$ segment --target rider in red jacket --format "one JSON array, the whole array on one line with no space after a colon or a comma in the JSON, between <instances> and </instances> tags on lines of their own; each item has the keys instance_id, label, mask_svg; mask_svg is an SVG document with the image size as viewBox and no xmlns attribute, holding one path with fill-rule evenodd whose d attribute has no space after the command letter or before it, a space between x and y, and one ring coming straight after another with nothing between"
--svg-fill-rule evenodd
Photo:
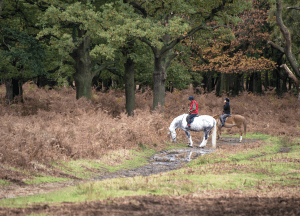
<instances>
[{"instance_id":1,"label":"rider in red jacket","mask_svg":"<svg viewBox=\"0 0 300 216\"><path fill-rule=\"evenodd\" d=\"M189 112L189 115L187 117L187 122L189 129L190 127L190 125L192 120L198 113L198 105L193 96L189 96L189 99L187 100L191 101Z\"/></svg>"}]
</instances>

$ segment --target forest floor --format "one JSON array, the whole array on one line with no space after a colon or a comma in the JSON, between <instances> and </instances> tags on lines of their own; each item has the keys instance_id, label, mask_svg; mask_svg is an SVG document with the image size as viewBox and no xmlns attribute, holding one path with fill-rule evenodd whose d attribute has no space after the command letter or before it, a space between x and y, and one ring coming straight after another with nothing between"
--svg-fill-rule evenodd
<instances>
[{"instance_id":1,"label":"forest floor","mask_svg":"<svg viewBox=\"0 0 300 216\"><path fill-rule=\"evenodd\" d=\"M99 181L107 179L140 176L146 176L178 169L183 167L185 164L201 155L210 153L214 151L212 147L211 143L207 143L206 148L200 148L196 147L200 144L194 144L194 148L188 148L165 150L154 155L148 158L148 163L145 165L130 169L121 169L117 171L113 172L106 172L100 173L96 169L93 174L94 178L90 179L80 179L73 176L68 176L75 178L71 181L53 182L48 183L32 184L27 184L19 180L18 173L13 173L10 175L11 181L15 183L10 185L0 187L0 199L12 198L16 197L47 193L61 188L73 186L83 183L94 181ZM254 142L259 140L257 139L244 139L242 143L238 142L238 138L230 137L225 137L220 140L217 140L217 148L228 145L245 145ZM56 173L53 177L57 177Z\"/></svg>"},{"instance_id":2,"label":"forest floor","mask_svg":"<svg viewBox=\"0 0 300 216\"><path fill-rule=\"evenodd\" d=\"M262 95L255 95L245 92L239 96L231 98L232 113L244 116L247 122L247 138L241 143L237 142L238 128L226 129L227 135L233 135L237 138L226 138L218 142L216 150L211 149L211 144L207 145L205 149L185 148L186 137L184 132L178 132L177 139L179 143L176 150L169 142L168 127L175 117L186 112L188 107L187 97L193 95L198 103L200 114L213 116L222 113L223 99L213 93L196 94L193 88L166 94L165 112L151 111L153 95L150 89L136 93L136 111L134 117L128 117L125 113L125 98L123 90L112 90L104 93L93 90L91 101L75 98L75 90L71 88L58 88L54 89L40 88L31 83L23 84L24 95L24 103L5 104L5 86L0 86L0 215L100 215L197 215L201 214L208 215L300 215L300 172L299 161L300 102L292 92L279 97L271 90ZM202 139L202 133L191 132L194 142L199 143ZM254 134L269 137L268 143L255 140L262 138ZM67 199L63 195L71 193L72 197ZM72 187L73 193L66 190Z\"/></svg>"},{"instance_id":3,"label":"forest floor","mask_svg":"<svg viewBox=\"0 0 300 216\"><path fill-rule=\"evenodd\" d=\"M171 196L160 196L149 194L142 196L127 196L119 198L110 198L103 200L78 203L70 202L63 202L58 205L46 204L40 204L23 208L0 207L0 214L3 215L197 215L201 214L208 215L300 215L300 196L296 191L292 192L294 187L287 186L283 187L277 187L277 189L268 191L255 189L246 191L237 189L209 190L191 193L187 195ZM96 181L113 178L131 177L140 175L145 176L182 168L189 160L179 160L190 156L190 159L196 159L197 157L214 151L210 143L203 150L196 147L170 150L161 152L149 158L149 164L137 168L126 170L120 170L116 172L103 174L96 178L85 181ZM19 196L30 195L40 193L46 193L61 188L75 185L84 181L76 181L51 183L45 184L21 186L7 186L5 193L9 193L13 196ZM218 149L251 144L259 140L256 139L246 139L241 143L238 142L238 138L230 137L225 137L217 142ZM274 154L280 154L287 153L292 149L287 147L282 147ZM182 158L179 153L178 160L172 160L174 154L178 156L179 152L184 152ZM264 155L259 155L254 158L266 156ZM191 152L196 154L191 157ZM1 191L2 196L4 191Z\"/></svg>"},{"instance_id":4,"label":"forest floor","mask_svg":"<svg viewBox=\"0 0 300 216\"><path fill-rule=\"evenodd\" d=\"M208 191L204 194L194 194L178 196L157 196L153 195L139 196L132 196L120 198L112 198L102 201L95 201L79 203L62 203L58 206L49 206L48 204L38 205L27 208L0 208L0 215L116 215L164 215L248 215L273 215L300 215L300 197L292 198L284 197L284 194L279 197L265 197L265 193L256 192L258 193L245 194L238 190L229 190L225 191Z\"/></svg>"}]
</instances>

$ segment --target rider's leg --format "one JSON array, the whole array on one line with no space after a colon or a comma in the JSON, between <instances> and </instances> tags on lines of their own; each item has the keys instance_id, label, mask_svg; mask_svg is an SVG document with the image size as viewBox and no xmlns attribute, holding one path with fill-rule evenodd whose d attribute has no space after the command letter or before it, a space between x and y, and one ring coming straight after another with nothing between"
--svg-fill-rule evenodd
<instances>
[{"instance_id":1,"label":"rider's leg","mask_svg":"<svg viewBox=\"0 0 300 216\"><path fill-rule=\"evenodd\" d=\"M224 125L225 120L224 122L224 120L225 114L223 114L220 116L221 126L222 128Z\"/></svg>"},{"instance_id":2,"label":"rider's leg","mask_svg":"<svg viewBox=\"0 0 300 216\"><path fill-rule=\"evenodd\" d=\"M191 121L192 115L193 114L190 114L188 115L186 121L187 119L187 125L189 129Z\"/></svg>"},{"instance_id":3,"label":"rider's leg","mask_svg":"<svg viewBox=\"0 0 300 216\"><path fill-rule=\"evenodd\" d=\"M197 115L195 114L189 114L187 118L187 125L189 129L190 127L190 123L191 125L192 119Z\"/></svg>"}]
</instances>

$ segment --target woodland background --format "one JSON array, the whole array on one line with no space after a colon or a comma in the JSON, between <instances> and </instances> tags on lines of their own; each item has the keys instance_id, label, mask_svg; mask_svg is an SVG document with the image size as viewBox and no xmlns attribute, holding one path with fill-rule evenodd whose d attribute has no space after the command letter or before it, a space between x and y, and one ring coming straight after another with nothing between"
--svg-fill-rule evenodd
<instances>
[{"instance_id":1,"label":"woodland background","mask_svg":"<svg viewBox=\"0 0 300 216\"><path fill-rule=\"evenodd\" d=\"M299 84L300 36L299 28L300 14L300 2L296 0L219 0L201 1L197 0L111 1L91 0L87 1L33 0L0 0L0 76L2 84L0 88L0 106L1 128L0 161L19 167L28 168L35 162L51 165L50 161L84 158L96 158L110 150L125 149L146 145L158 149L163 148L169 138L167 134L167 128L173 118L187 111L188 96L193 94L199 105L200 114L216 115L222 113L223 99L225 95L231 98L232 113L244 115L248 123L248 131L277 135L297 136L299 132L299 102L297 98ZM201 134L193 134L196 140L201 138ZM184 134L179 132L179 139L183 140ZM233 128L230 133L237 132Z\"/></svg>"}]
</instances>

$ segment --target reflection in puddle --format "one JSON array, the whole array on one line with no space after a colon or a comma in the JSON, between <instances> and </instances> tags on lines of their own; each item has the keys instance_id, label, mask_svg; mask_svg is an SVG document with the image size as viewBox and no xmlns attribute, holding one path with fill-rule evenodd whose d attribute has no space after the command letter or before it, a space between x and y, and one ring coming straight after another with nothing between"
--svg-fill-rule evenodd
<instances>
[{"instance_id":1,"label":"reflection in puddle","mask_svg":"<svg viewBox=\"0 0 300 216\"><path fill-rule=\"evenodd\" d=\"M188 162L204 154L207 154L212 152L215 150L209 149L189 148L185 149L174 149L162 152L159 153L154 155L151 159L153 162L153 164L170 165L174 165L174 163Z\"/></svg>"}]
</instances>

